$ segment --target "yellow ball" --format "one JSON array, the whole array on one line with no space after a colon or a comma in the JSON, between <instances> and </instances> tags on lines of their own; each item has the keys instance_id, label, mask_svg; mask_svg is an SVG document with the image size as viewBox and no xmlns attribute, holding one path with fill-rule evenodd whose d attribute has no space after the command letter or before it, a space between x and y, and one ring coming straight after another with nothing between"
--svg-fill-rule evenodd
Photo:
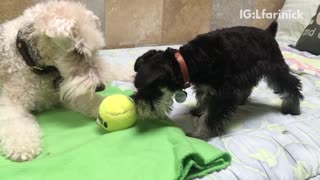
<instances>
[{"instance_id":1,"label":"yellow ball","mask_svg":"<svg viewBox=\"0 0 320 180\"><path fill-rule=\"evenodd\" d=\"M136 118L137 118L135 105L133 101L128 97L124 95L120 95L119 94L115 95L112 95L105 98L102 102L99 107L99 115L97 121L102 127L108 131L115 131L125 129L130 127L136 122Z\"/></svg>"}]
</instances>

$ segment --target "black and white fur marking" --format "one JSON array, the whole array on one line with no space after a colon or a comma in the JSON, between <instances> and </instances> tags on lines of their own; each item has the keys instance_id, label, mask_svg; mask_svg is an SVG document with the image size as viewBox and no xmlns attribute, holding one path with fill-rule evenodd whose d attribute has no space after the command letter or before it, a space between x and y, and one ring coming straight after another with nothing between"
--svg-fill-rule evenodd
<instances>
[{"instance_id":1,"label":"black and white fur marking","mask_svg":"<svg viewBox=\"0 0 320 180\"><path fill-rule=\"evenodd\" d=\"M193 132L192 136L204 139L223 134L225 121L231 116L238 106L244 103L250 95L254 87L258 85L259 81L263 78L267 80L269 87L273 89L275 94L278 94L283 101L281 109L282 113L296 115L300 114L300 102L303 98L301 92L302 86L300 80L289 72L288 66L285 62L275 38L278 23L274 22L265 30L263 30L252 27L236 27L218 30L199 35L188 43L182 46L177 50L169 48L165 51L153 50L148 51L137 59L134 68L137 73L134 82L138 91L133 97L137 104L139 115L145 118L153 118L159 116L163 117L171 108L170 96L176 91L183 88L184 83L180 67L174 55L178 50L184 58L189 70L190 80L194 87L196 93L197 105L191 112L194 115L200 117L198 122L197 129Z\"/></svg>"}]
</instances>

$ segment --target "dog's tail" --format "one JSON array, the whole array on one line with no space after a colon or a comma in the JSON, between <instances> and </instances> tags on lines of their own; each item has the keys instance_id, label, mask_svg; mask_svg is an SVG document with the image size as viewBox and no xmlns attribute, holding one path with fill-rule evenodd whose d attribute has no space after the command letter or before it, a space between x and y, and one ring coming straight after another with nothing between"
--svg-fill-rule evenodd
<instances>
[{"instance_id":1,"label":"dog's tail","mask_svg":"<svg viewBox=\"0 0 320 180\"><path fill-rule=\"evenodd\" d=\"M265 31L270 33L270 35L271 33L273 37L275 37L277 32L278 26L278 25L277 21L273 21L271 24Z\"/></svg>"}]
</instances>

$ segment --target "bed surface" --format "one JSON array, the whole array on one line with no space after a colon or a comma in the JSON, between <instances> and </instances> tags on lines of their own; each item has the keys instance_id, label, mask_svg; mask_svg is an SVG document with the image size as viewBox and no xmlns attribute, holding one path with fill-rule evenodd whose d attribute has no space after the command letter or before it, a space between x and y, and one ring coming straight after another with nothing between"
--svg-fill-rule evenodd
<instances>
[{"instance_id":1,"label":"bed surface","mask_svg":"<svg viewBox=\"0 0 320 180\"><path fill-rule=\"evenodd\" d=\"M284 115L280 113L280 99L275 95L272 92L263 81L254 90L247 104L239 107L231 120L228 124L227 131L224 136L211 139L209 143L232 154L232 165L225 170L211 174L203 178L203 180L216 179L283 179L303 179L312 178L316 179L320 172L320 94L320 81L318 73L320 57L314 56L305 52L300 52L288 47L288 43L279 42L285 58L295 74L301 79L303 86L303 94L305 98L301 105L302 114L298 116ZM136 58L150 49L165 49L166 45L157 47L146 47L126 49L106 50L100 52L100 55L110 63L115 63L132 66ZM198 119L187 114L189 110L195 103L194 95L191 89L188 89L188 99L182 104L174 103L174 107L170 117L175 121L186 131L192 131L193 127L193 122ZM132 83L115 81L112 83L123 89L134 89ZM307 63L296 63L301 59ZM170 47L176 48L179 46L171 46ZM313 62L308 64L309 60Z\"/></svg>"}]
</instances>

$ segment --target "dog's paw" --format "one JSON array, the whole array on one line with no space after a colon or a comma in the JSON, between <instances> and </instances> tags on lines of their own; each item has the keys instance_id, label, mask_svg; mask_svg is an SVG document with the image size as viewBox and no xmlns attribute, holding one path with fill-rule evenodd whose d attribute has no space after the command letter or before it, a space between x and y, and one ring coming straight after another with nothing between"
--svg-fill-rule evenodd
<instances>
[{"instance_id":1,"label":"dog's paw","mask_svg":"<svg viewBox=\"0 0 320 180\"><path fill-rule=\"evenodd\" d=\"M5 151L4 152L5 157L13 161L21 162L26 161L32 160L34 158L40 153L41 149L40 147L36 148L32 148L28 149L28 147L26 147L22 146L22 147L14 149L9 149Z\"/></svg>"},{"instance_id":2,"label":"dog's paw","mask_svg":"<svg viewBox=\"0 0 320 180\"><path fill-rule=\"evenodd\" d=\"M240 97L237 101L237 104L241 106L247 104L248 100L249 99L241 99Z\"/></svg>"},{"instance_id":3,"label":"dog's paw","mask_svg":"<svg viewBox=\"0 0 320 180\"><path fill-rule=\"evenodd\" d=\"M186 134L187 136L195 138L200 139L207 141L214 137L219 136L219 134L218 133L214 133L214 132L206 128L199 128L199 127L193 132L191 132Z\"/></svg>"},{"instance_id":4,"label":"dog's paw","mask_svg":"<svg viewBox=\"0 0 320 180\"><path fill-rule=\"evenodd\" d=\"M41 152L40 141L39 139L34 139L30 137L26 136L22 137L10 137L9 139L3 140L1 144L2 146L2 152L6 158L11 159L11 160L20 162L32 160L34 158Z\"/></svg>"},{"instance_id":5,"label":"dog's paw","mask_svg":"<svg viewBox=\"0 0 320 180\"><path fill-rule=\"evenodd\" d=\"M281 112L284 114L299 115L301 114L300 107L300 103L298 99L297 98L295 99L288 99L283 101L281 107Z\"/></svg>"},{"instance_id":6,"label":"dog's paw","mask_svg":"<svg viewBox=\"0 0 320 180\"><path fill-rule=\"evenodd\" d=\"M186 134L187 136L199 139L206 141L208 141L212 138L214 137L208 134L195 132L190 132L192 133L188 133Z\"/></svg>"},{"instance_id":7,"label":"dog's paw","mask_svg":"<svg viewBox=\"0 0 320 180\"><path fill-rule=\"evenodd\" d=\"M6 124L5 128L0 128L0 143L2 152L5 157L14 161L27 161L32 159L40 153L41 149L40 137L41 137L40 129L37 123L30 119L25 118L23 121L21 117L20 121L13 120Z\"/></svg>"},{"instance_id":8,"label":"dog's paw","mask_svg":"<svg viewBox=\"0 0 320 180\"><path fill-rule=\"evenodd\" d=\"M240 92L237 97L237 104L240 105L244 105L249 101L249 97L251 93L252 90L250 89L248 90L244 90L240 91Z\"/></svg>"},{"instance_id":9,"label":"dog's paw","mask_svg":"<svg viewBox=\"0 0 320 180\"><path fill-rule=\"evenodd\" d=\"M284 114L296 115L300 115L301 114L300 107L296 107L292 106L293 107L286 106L282 106L281 108L281 112Z\"/></svg>"}]
</instances>

